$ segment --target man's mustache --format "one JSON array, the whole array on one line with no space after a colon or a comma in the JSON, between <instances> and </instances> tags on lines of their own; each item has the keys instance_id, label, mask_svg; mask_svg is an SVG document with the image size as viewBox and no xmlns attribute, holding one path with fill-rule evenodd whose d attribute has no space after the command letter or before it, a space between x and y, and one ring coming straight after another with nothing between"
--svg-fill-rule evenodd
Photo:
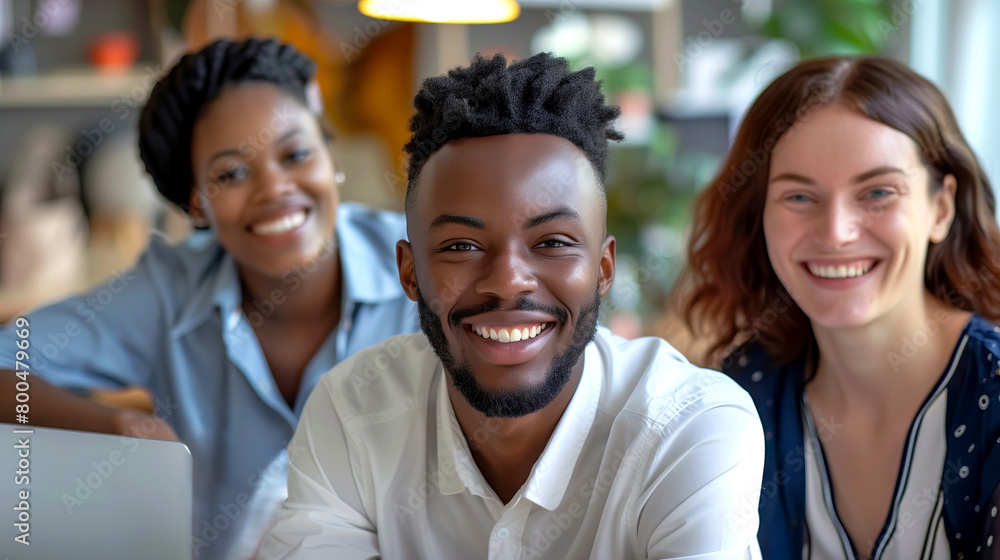
<instances>
[{"instance_id":1,"label":"man's mustache","mask_svg":"<svg viewBox=\"0 0 1000 560\"><path fill-rule=\"evenodd\" d=\"M564 309L543 304L527 298L518 299L513 306L503 306L498 299L494 298L479 305L453 310L449 315L449 323L451 327L457 328L465 318L485 313L497 311L537 311L546 313L556 318L561 325L568 319L568 314Z\"/></svg>"}]
</instances>

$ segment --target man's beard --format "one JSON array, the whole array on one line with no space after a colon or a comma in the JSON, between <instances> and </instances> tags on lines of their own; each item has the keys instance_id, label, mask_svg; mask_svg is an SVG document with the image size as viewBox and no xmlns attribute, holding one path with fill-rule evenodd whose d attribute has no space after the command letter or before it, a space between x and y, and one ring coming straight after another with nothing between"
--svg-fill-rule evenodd
<instances>
[{"instance_id":1,"label":"man's beard","mask_svg":"<svg viewBox=\"0 0 1000 560\"><path fill-rule=\"evenodd\" d=\"M451 353L441 320L428 304L418 286L418 306L420 326L454 385L472 407L486 416L510 418L524 416L542 409L554 400L568 383L574 367L586 347L596 335L601 299L598 286L592 303L581 309L568 347L553 357L543 382L537 386L512 390L492 390L485 388L476 380L467 356L456 356ZM495 300L473 308L453 310L449 315L449 323L454 327L461 325L461 320L467 317L503 309ZM557 318L557 325L563 326L568 318L565 310L544 306L527 299L520 299L512 310L533 311L543 311Z\"/></svg>"}]
</instances>

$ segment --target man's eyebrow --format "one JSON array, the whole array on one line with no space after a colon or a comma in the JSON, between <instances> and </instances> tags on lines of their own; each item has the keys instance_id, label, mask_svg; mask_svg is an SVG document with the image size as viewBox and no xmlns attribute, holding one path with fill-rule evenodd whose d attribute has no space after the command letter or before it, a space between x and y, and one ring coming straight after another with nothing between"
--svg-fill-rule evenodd
<instances>
[{"instance_id":1,"label":"man's eyebrow","mask_svg":"<svg viewBox=\"0 0 1000 560\"><path fill-rule=\"evenodd\" d=\"M576 220L581 220L580 216L577 212L567 208L561 208L554 211L548 212L544 214L527 219L524 226L526 230L535 227L550 221L563 218L568 218Z\"/></svg>"},{"instance_id":2,"label":"man's eyebrow","mask_svg":"<svg viewBox=\"0 0 1000 560\"><path fill-rule=\"evenodd\" d=\"M443 214L434 219L428 229L433 230L449 224L454 224L463 225L482 230L486 228L485 222L483 219L464 216L445 214Z\"/></svg>"}]
</instances>

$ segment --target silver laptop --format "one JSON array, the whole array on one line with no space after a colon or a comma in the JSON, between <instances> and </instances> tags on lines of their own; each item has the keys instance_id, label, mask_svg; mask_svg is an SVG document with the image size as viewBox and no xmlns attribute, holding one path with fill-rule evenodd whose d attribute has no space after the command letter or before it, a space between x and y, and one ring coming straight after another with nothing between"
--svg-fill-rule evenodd
<instances>
[{"instance_id":1,"label":"silver laptop","mask_svg":"<svg viewBox=\"0 0 1000 560\"><path fill-rule=\"evenodd\" d=\"M192 458L188 448L180 443L0 423L0 552L11 560L84 558L166 560L189 560L191 556L192 484Z\"/></svg>"}]
</instances>

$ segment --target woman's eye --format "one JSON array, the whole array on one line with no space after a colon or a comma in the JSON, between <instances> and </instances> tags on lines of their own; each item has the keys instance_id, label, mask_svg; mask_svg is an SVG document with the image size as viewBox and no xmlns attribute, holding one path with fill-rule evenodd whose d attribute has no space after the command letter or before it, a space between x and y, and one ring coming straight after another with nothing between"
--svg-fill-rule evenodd
<instances>
[{"instance_id":1,"label":"woman's eye","mask_svg":"<svg viewBox=\"0 0 1000 560\"><path fill-rule=\"evenodd\" d=\"M458 242L449 246L444 250L451 251L473 251L477 249L474 245L464 242Z\"/></svg>"},{"instance_id":2,"label":"woman's eye","mask_svg":"<svg viewBox=\"0 0 1000 560\"><path fill-rule=\"evenodd\" d=\"M214 181L219 184L224 186L230 183L247 178L247 173L242 167L235 167L215 176Z\"/></svg>"},{"instance_id":3,"label":"woman's eye","mask_svg":"<svg viewBox=\"0 0 1000 560\"><path fill-rule=\"evenodd\" d=\"M804 194L793 194L786 197L786 200L793 202L809 202L810 198Z\"/></svg>"},{"instance_id":4,"label":"woman's eye","mask_svg":"<svg viewBox=\"0 0 1000 560\"><path fill-rule=\"evenodd\" d=\"M290 153L287 157L288 160L292 162L300 162L305 160L311 155L311 151L306 149L301 150L296 150Z\"/></svg>"}]
</instances>

